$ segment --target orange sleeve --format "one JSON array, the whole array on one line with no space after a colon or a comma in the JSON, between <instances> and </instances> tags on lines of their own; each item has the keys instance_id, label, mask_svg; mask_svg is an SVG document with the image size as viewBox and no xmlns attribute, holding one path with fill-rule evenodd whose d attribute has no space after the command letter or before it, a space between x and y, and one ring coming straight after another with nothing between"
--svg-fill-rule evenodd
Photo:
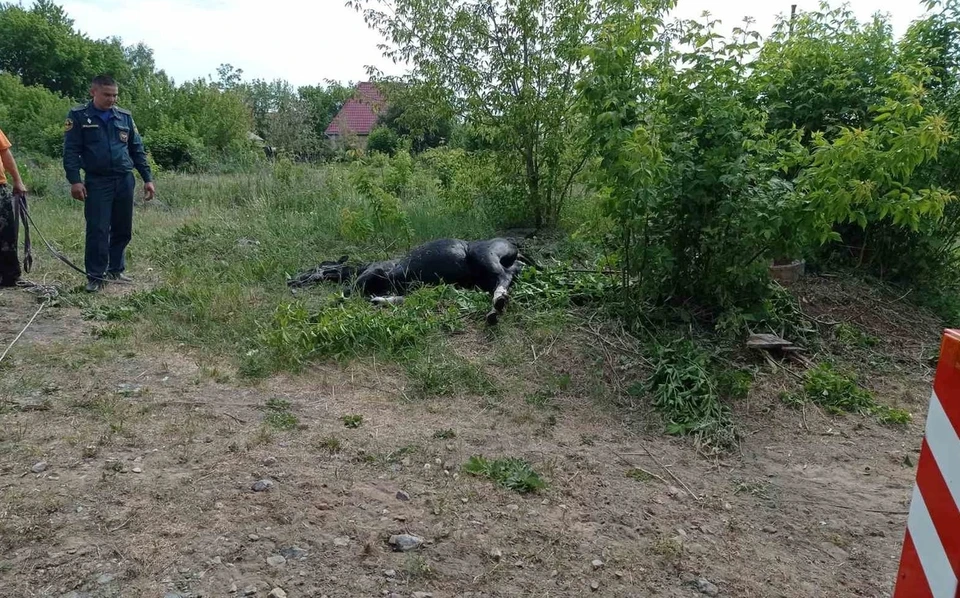
<instances>
[{"instance_id":1,"label":"orange sleeve","mask_svg":"<svg viewBox=\"0 0 960 598\"><path fill-rule=\"evenodd\" d=\"M0 151L2 151L10 148L11 144L1 129L0 132Z\"/></svg>"}]
</instances>

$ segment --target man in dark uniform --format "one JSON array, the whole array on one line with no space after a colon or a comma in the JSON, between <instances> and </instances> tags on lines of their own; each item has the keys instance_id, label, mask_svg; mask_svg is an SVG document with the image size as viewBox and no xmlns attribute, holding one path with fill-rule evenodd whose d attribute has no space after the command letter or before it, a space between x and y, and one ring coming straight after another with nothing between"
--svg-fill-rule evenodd
<instances>
[{"instance_id":1,"label":"man in dark uniform","mask_svg":"<svg viewBox=\"0 0 960 598\"><path fill-rule=\"evenodd\" d=\"M130 112L116 106L118 86L112 77L102 75L93 79L90 92L92 100L86 104L71 109L66 118L63 164L73 198L85 202L84 212L86 223L85 267L88 279L86 290L93 293L101 289L104 279L131 282L125 274L125 250L132 237L133 207L135 180L132 170L137 169L144 182L145 201L153 199L155 189L142 141ZM86 173L85 181L80 178L80 168Z\"/></svg>"}]
</instances>

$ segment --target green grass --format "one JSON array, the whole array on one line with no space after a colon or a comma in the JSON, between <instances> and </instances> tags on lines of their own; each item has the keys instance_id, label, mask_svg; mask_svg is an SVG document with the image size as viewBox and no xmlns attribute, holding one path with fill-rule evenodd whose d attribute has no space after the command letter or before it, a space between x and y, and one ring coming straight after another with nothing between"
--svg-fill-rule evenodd
<instances>
[{"instance_id":1,"label":"green grass","mask_svg":"<svg viewBox=\"0 0 960 598\"><path fill-rule=\"evenodd\" d=\"M499 392L494 383L481 366L453 353L448 343L442 342L431 346L406 361L405 367L408 378L412 381L414 395L419 398L452 396L461 393L469 393L488 396L495 395Z\"/></svg>"},{"instance_id":2,"label":"green grass","mask_svg":"<svg viewBox=\"0 0 960 598\"><path fill-rule=\"evenodd\" d=\"M516 458L507 458L497 459L492 461L481 456L472 456L464 466L464 470L471 475L485 477L506 488L522 494L536 492L546 488L546 483L536 471L526 461Z\"/></svg>"},{"instance_id":3,"label":"green grass","mask_svg":"<svg viewBox=\"0 0 960 598\"><path fill-rule=\"evenodd\" d=\"M844 345L863 349L875 347L880 343L880 339L865 332L857 326L846 323L839 323L835 329L835 338Z\"/></svg>"},{"instance_id":4,"label":"green grass","mask_svg":"<svg viewBox=\"0 0 960 598\"><path fill-rule=\"evenodd\" d=\"M243 364L245 373L260 376L319 357L347 358L386 347L386 353L395 355L415 346L414 338L426 332L448 330L459 325L459 312L428 313L440 298L427 292L421 303L397 312L378 312L359 299L338 304L330 298L335 289L312 288L293 296L285 284L286 276L345 253L358 260L380 258L386 255L373 239L346 239L339 233L343 209L361 209L366 199L358 193L352 181L356 165L307 166L279 164L244 173L195 175L160 173L157 178L158 203L136 207L134 233L127 255L129 272L149 287L125 296L75 294L83 308L83 317L91 321L131 324L131 334L116 326L102 327L104 336L114 338L132 334L147 340L215 353ZM68 188L57 165L47 162L31 169L30 180L40 196L30 204L35 221L55 246L82 267L84 218L82 204L69 198ZM400 206L411 215L412 244L440 236L472 237L493 233L482 212L445 209L431 173L418 168L407 186L399 190ZM29 278L61 280L74 292L83 283L82 276L53 259L38 242L34 248L37 263ZM288 349L284 336L299 336L300 345ZM408 247L397 246L388 253L397 254ZM274 352L265 362L262 352Z\"/></svg>"},{"instance_id":5,"label":"green grass","mask_svg":"<svg viewBox=\"0 0 960 598\"><path fill-rule=\"evenodd\" d=\"M797 408L808 402L821 406L828 412L834 414L852 413L875 416L881 423L903 425L913 420L911 414L905 410L888 407L877 403L872 393L860 386L853 375L837 368L829 362L823 362L807 372L802 393L782 393L781 398L787 405Z\"/></svg>"},{"instance_id":6,"label":"green grass","mask_svg":"<svg viewBox=\"0 0 960 598\"><path fill-rule=\"evenodd\" d=\"M721 366L719 375L709 353L688 339L679 339L670 343L656 345L653 352L653 371L644 384L637 384L631 389L634 395L649 392L652 396L653 405L666 421L666 432L676 435L695 435L699 442L721 448L730 447L736 439L737 434L729 408L723 401L723 397L743 397L749 389L749 376L743 373L730 372Z\"/></svg>"},{"instance_id":7,"label":"green grass","mask_svg":"<svg viewBox=\"0 0 960 598\"><path fill-rule=\"evenodd\" d=\"M346 415L341 418L345 427L350 429L354 429L358 428L362 425L363 421L363 416L354 414L355 415Z\"/></svg>"},{"instance_id":8,"label":"green grass","mask_svg":"<svg viewBox=\"0 0 960 598\"><path fill-rule=\"evenodd\" d=\"M266 413L264 420L265 424L271 428L278 431L287 431L295 429L299 426L299 419L290 411L291 405L288 401L274 398L267 401L265 408Z\"/></svg>"}]
</instances>

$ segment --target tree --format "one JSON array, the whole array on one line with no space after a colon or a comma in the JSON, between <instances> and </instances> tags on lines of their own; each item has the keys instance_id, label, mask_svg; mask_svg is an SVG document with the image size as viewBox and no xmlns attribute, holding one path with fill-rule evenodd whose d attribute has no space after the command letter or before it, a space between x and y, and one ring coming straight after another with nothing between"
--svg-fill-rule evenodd
<instances>
[{"instance_id":1,"label":"tree","mask_svg":"<svg viewBox=\"0 0 960 598\"><path fill-rule=\"evenodd\" d=\"M326 129L345 103L354 93L355 85L350 81L346 86L334 81L327 80L325 86L303 86L298 88L297 92L299 96L306 104L317 139L323 139Z\"/></svg>"},{"instance_id":2,"label":"tree","mask_svg":"<svg viewBox=\"0 0 960 598\"><path fill-rule=\"evenodd\" d=\"M234 90L242 85L242 80L243 70L235 67L227 63L222 63L217 69L218 77L216 83L216 87L222 91Z\"/></svg>"},{"instance_id":3,"label":"tree","mask_svg":"<svg viewBox=\"0 0 960 598\"><path fill-rule=\"evenodd\" d=\"M125 79L129 73L122 46L116 39L94 41L73 30L73 22L60 7L49 0L39 0L28 11L13 3L0 4L0 70L19 76L25 85L38 85L76 100L85 99L91 78L101 73L109 73L119 80Z\"/></svg>"},{"instance_id":4,"label":"tree","mask_svg":"<svg viewBox=\"0 0 960 598\"><path fill-rule=\"evenodd\" d=\"M378 125L390 129L396 136L410 140L410 149L416 154L448 143L453 133L454 121L448 106L439 106L419 94L420 89L404 83L380 85L386 97L387 109L378 116Z\"/></svg>"},{"instance_id":5,"label":"tree","mask_svg":"<svg viewBox=\"0 0 960 598\"><path fill-rule=\"evenodd\" d=\"M366 22L393 43L383 51L388 58L413 64L409 82L438 107L449 105L467 124L481 129L502 161L501 172L507 177L522 180L525 191L524 203L535 226L555 224L574 180L586 162L586 153L577 145L579 123L573 110L574 86L581 69L581 46L590 31L593 1L582 0L347 0L347 5L362 11Z\"/></svg>"},{"instance_id":6,"label":"tree","mask_svg":"<svg viewBox=\"0 0 960 598\"><path fill-rule=\"evenodd\" d=\"M793 19L779 18L772 35L763 44L750 79L751 95L757 96L757 104L768 113L768 130L788 129L795 125L804 131L805 142L809 144L814 133L821 132L830 140L838 135L843 127L860 127L870 124L870 108L882 101L884 91L895 68L896 55L890 24L878 16L866 24L859 23L847 5L833 9L823 2L818 11L798 13Z\"/></svg>"},{"instance_id":7,"label":"tree","mask_svg":"<svg viewBox=\"0 0 960 598\"><path fill-rule=\"evenodd\" d=\"M128 78L119 82L120 88L119 104L133 111L139 131L145 134L159 127L164 116L170 109L177 89L173 82L162 69L157 71L152 49L141 43L124 48L126 60L130 68L130 74Z\"/></svg>"}]
</instances>

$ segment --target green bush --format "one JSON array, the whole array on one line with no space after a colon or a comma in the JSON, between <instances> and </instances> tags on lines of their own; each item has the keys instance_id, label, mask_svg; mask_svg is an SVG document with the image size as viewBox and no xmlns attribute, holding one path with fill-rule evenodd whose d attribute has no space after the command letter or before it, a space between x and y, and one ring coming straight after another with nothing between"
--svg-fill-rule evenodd
<instances>
[{"instance_id":1,"label":"green bush","mask_svg":"<svg viewBox=\"0 0 960 598\"><path fill-rule=\"evenodd\" d=\"M379 152L392 157L400 147L400 139L394 131L384 126L378 126L371 131L367 139L366 149L370 152Z\"/></svg>"},{"instance_id":2,"label":"green bush","mask_svg":"<svg viewBox=\"0 0 960 598\"><path fill-rule=\"evenodd\" d=\"M178 170L200 165L202 161L203 149L200 141L188 132L181 123L168 124L145 135L144 140L145 146L158 165L165 169Z\"/></svg>"},{"instance_id":3,"label":"green bush","mask_svg":"<svg viewBox=\"0 0 960 598\"><path fill-rule=\"evenodd\" d=\"M24 86L17 76L7 73L0 73L0 127L17 149L31 150L50 157L60 158L62 154L64 127L65 120L72 103L68 100L42 87L36 86Z\"/></svg>"}]
</instances>

